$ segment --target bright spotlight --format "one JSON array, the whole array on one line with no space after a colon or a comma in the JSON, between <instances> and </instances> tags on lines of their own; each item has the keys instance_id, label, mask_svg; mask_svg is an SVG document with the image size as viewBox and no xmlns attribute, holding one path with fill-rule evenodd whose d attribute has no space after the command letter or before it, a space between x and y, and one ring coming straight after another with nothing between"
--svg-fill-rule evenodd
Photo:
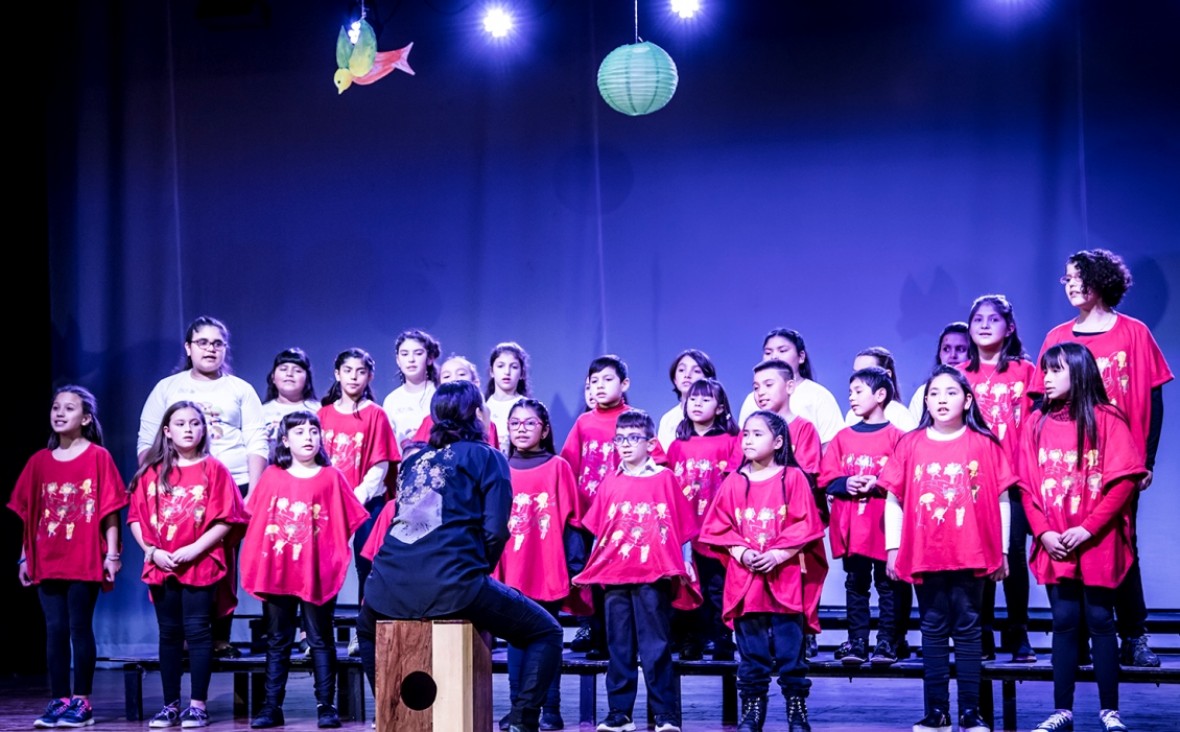
<instances>
[{"instance_id":1,"label":"bright spotlight","mask_svg":"<svg viewBox=\"0 0 1180 732\"><path fill-rule=\"evenodd\" d=\"M700 0L671 0L671 10L675 13L682 19L686 19L694 17L696 13L700 10L701 4Z\"/></svg>"},{"instance_id":2,"label":"bright spotlight","mask_svg":"<svg viewBox=\"0 0 1180 732\"><path fill-rule=\"evenodd\" d=\"M487 9L484 16L483 23L485 31L495 38L504 38L512 30L513 24L513 19L510 13L498 6L492 6Z\"/></svg>"}]
</instances>

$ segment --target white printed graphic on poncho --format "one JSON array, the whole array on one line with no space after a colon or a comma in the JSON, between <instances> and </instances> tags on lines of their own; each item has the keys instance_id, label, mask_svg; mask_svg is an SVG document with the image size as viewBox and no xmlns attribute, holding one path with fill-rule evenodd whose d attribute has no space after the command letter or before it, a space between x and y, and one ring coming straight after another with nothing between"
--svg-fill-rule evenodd
<instances>
[{"instance_id":1,"label":"white printed graphic on poncho","mask_svg":"<svg viewBox=\"0 0 1180 732\"><path fill-rule=\"evenodd\" d=\"M914 482L919 495L917 507L919 525L925 522L940 524L950 521L957 527L963 526L968 505L975 502L980 487L977 480L979 466L977 461L973 460L966 467L966 473L963 464L952 462L945 465L936 462L916 465L914 469Z\"/></svg>"},{"instance_id":2,"label":"white printed graphic on poncho","mask_svg":"<svg viewBox=\"0 0 1180 732\"><path fill-rule=\"evenodd\" d=\"M522 492L514 495L511 511L508 521L508 529L512 540L511 547L513 551L520 551L525 539L534 532L542 541L546 538L553 524L552 507L552 494L546 491L531 495Z\"/></svg>"},{"instance_id":3,"label":"white printed graphic on poncho","mask_svg":"<svg viewBox=\"0 0 1180 732\"><path fill-rule=\"evenodd\" d=\"M80 485L70 482L57 483L53 482L46 484L42 487L42 513L39 524L40 532L44 537L58 537L64 535L65 540L71 540L75 529L79 523L90 523L95 515L97 500L91 479L85 479Z\"/></svg>"}]
</instances>

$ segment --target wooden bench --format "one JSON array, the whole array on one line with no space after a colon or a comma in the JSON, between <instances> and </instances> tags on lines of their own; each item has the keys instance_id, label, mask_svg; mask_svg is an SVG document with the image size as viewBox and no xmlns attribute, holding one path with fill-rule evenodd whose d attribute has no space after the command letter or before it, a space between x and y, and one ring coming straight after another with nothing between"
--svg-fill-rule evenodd
<instances>
[{"instance_id":1,"label":"wooden bench","mask_svg":"<svg viewBox=\"0 0 1180 732\"><path fill-rule=\"evenodd\" d=\"M214 658L212 667L213 673L233 673L233 712L235 717L252 716L260 710L265 698L266 654L248 653L238 658ZM337 690L337 708L342 719L364 721L365 717L365 679L360 658L348 657L346 647L338 646ZM129 721L144 720L143 695L143 678L146 671L160 671L159 659L154 657L146 658L112 658L103 660L121 664L124 673L125 715ZM291 654L291 672L311 672L313 668L311 659L296 651Z\"/></svg>"}]
</instances>

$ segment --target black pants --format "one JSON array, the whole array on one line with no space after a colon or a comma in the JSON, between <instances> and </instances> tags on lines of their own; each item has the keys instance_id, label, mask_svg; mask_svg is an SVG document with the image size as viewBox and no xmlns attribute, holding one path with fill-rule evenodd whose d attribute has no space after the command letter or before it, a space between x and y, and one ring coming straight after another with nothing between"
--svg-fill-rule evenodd
<instances>
[{"instance_id":1,"label":"black pants","mask_svg":"<svg viewBox=\"0 0 1180 732\"><path fill-rule=\"evenodd\" d=\"M670 645L671 589L667 581L651 583L605 586L604 601L607 642L610 654L605 681L609 708L632 715L637 694L639 666L643 668L649 706L655 715L675 716L679 707Z\"/></svg>"},{"instance_id":2,"label":"black pants","mask_svg":"<svg viewBox=\"0 0 1180 732\"><path fill-rule=\"evenodd\" d=\"M807 696L812 682L806 676L808 665L805 654L803 615L798 614L752 613L736 618L734 622L736 639L740 657L737 675L737 688L743 697L764 697L768 694L771 677L775 676L785 696Z\"/></svg>"},{"instance_id":3,"label":"black pants","mask_svg":"<svg viewBox=\"0 0 1180 732\"><path fill-rule=\"evenodd\" d=\"M981 678L981 612L985 580L975 576L972 570L925 572L916 587L921 615L925 710L928 715L935 708L949 712L950 638L954 638L959 712L978 707Z\"/></svg>"},{"instance_id":4,"label":"black pants","mask_svg":"<svg viewBox=\"0 0 1180 732\"><path fill-rule=\"evenodd\" d=\"M912 591L907 582L890 580L886 575L885 562L858 555L851 555L843 559L843 566L846 573L846 609L849 626L849 639L860 639L867 643L870 632L870 587L875 585L878 595L878 640L888 640L896 647L905 637L908 627L909 612L912 607Z\"/></svg>"},{"instance_id":5,"label":"black pants","mask_svg":"<svg viewBox=\"0 0 1180 732\"><path fill-rule=\"evenodd\" d=\"M337 658L333 628L335 597L320 606L292 596L282 595L265 596L263 611L267 627L266 704L281 708L283 704L290 666L290 654L294 645L295 633L302 614L302 627L306 631L313 664L314 688L317 705L332 705L335 695Z\"/></svg>"},{"instance_id":6,"label":"black pants","mask_svg":"<svg viewBox=\"0 0 1180 732\"><path fill-rule=\"evenodd\" d=\"M431 619L467 619L478 629L505 640L523 650L517 697L512 700L511 723L534 727L539 719L540 711L553 678L560 669L563 640L562 627L545 609L516 590L490 578L485 578L473 602L461 611ZM375 636L377 619L389 619L363 603L357 621L357 631L362 662L371 688L375 693Z\"/></svg>"},{"instance_id":7,"label":"black pants","mask_svg":"<svg viewBox=\"0 0 1180 732\"><path fill-rule=\"evenodd\" d=\"M509 644L507 648L507 661L509 681L510 700L517 697L519 689L519 682L524 653L524 649ZM560 687L561 678L559 665L558 670L546 692L543 708L559 711L561 702ZM556 620L561 610L562 603L560 600L551 602L537 601L539 605L543 608Z\"/></svg>"},{"instance_id":8,"label":"black pants","mask_svg":"<svg viewBox=\"0 0 1180 732\"><path fill-rule=\"evenodd\" d=\"M1132 527L1131 542L1133 554L1133 562L1123 581L1116 590L1115 601L1115 613L1118 635L1122 638L1138 638L1146 633L1147 610L1140 568L1140 557L1138 549L1137 514L1140 493L1136 489L1131 498L1131 519Z\"/></svg>"},{"instance_id":9,"label":"black pants","mask_svg":"<svg viewBox=\"0 0 1180 732\"><path fill-rule=\"evenodd\" d=\"M1102 709L1118 709L1118 676L1119 672L1118 641L1115 630L1114 609L1116 590L1084 585L1077 581L1065 580L1060 583L1047 586L1053 617L1052 657L1054 676L1054 695L1056 708L1072 710L1078 666L1078 633L1083 619L1090 632L1094 671Z\"/></svg>"},{"instance_id":10,"label":"black pants","mask_svg":"<svg viewBox=\"0 0 1180 732\"><path fill-rule=\"evenodd\" d=\"M69 697L73 695L88 696L92 693L97 654L93 623L94 612L101 587L100 583L63 580L46 580L38 584L38 592L46 623L46 655L52 697L60 698ZM72 657L74 675L72 691L70 681Z\"/></svg>"},{"instance_id":11,"label":"black pants","mask_svg":"<svg viewBox=\"0 0 1180 732\"><path fill-rule=\"evenodd\" d=\"M381 495L370 500L364 507L369 513L369 517L354 534L353 540L354 556L358 582L357 589L358 604L364 599L364 590L372 565L371 561L361 555L361 551L372 531L376 518L383 509L387 502L385 496Z\"/></svg>"},{"instance_id":12,"label":"black pants","mask_svg":"<svg viewBox=\"0 0 1180 732\"><path fill-rule=\"evenodd\" d=\"M184 647L187 642L191 689L191 699L204 702L208 698L212 661L212 631L211 616L216 586L196 587L182 585L171 576L161 585L150 585L149 589L159 626L159 654L165 705L180 700L180 692Z\"/></svg>"}]
</instances>

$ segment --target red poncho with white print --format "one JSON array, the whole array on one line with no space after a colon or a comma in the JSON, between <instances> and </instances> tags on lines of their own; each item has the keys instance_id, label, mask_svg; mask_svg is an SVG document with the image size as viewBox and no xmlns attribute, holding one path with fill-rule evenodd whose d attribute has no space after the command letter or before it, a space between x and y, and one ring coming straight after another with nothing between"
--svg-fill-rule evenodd
<instances>
[{"instance_id":1,"label":"red poncho with white print","mask_svg":"<svg viewBox=\"0 0 1180 732\"><path fill-rule=\"evenodd\" d=\"M1021 467L1022 482L1026 487L1023 498L1034 540L1030 557L1030 568L1040 584L1055 584L1064 579L1077 580L1088 586L1118 587L1133 562L1130 501L1138 481L1145 473L1141 448L1136 445L1124 419L1114 408L1101 407L1096 410L1097 445L1086 442L1082 455L1078 454L1077 423L1069 419L1067 410L1056 410L1043 419L1031 422L1024 434ZM1047 531L1061 532L1080 525L1093 536L1063 560L1053 559L1038 538Z\"/></svg>"},{"instance_id":2,"label":"red poncho with white print","mask_svg":"<svg viewBox=\"0 0 1180 732\"><path fill-rule=\"evenodd\" d=\"M602 481L618 468L619 460L613 441L615 436L618 416L630 408L626 403L606 409L595 409L579 415L559 453L570 465L573 470L577 487L582 494L583 505L588 506L592 503ZM652 446L650 457L658 464L666 463L666 457L657 440Z\"/></svg>"},{"instance_id":3,"label":"red poncho with white print","mask_svg":"<svg viewBox=\"0 0 1180 732\"><path fill-rule=\"evenodd\" d=\"M788 425L788 429L792 450L797 464L805 473L814 478L820 473L821 443L819 435L813 423L799 416L795 417Z\"/></svg>"},{"instance_id":4,"label":"red poncho with white print","mask_svg":"<svg viewBox=\"0 0 1180 732\"><path fill-rule=\"evenodd\" d=\"M884 528L885 499L883 490L878 487L873 493L854 496L836 496L832 498L829 535L833 557L861 556L881 561L886 559ZM828 445L821 462L819 485L825 487L839 479L855 476L879 476L894 453L897 444L905 434L892 424L887 424L877 430L866 432L847 427L840 431Z\"/></svg>"},{"instance_id":5,"label":"red poncho with white print","mask_svg":"<svg viewBox=\"0 0 1180 732\"><path fill-rule=\"evenodd\" d=\"M317 415L321 423L323 444L334 466L342 472L350 487L354 488L359 485L370 468L382 462L398 463L401 458L394 433L385 411L373 402L367 402L357 411L341 411L331 404L322 407Z\"/></svg>"},{"instance_id":6,"label":"red poncho with white print","mask_svg":"<svg viewBox=\"0 0 1180 732\"><path fill-rule=\"evenodd\" d=\"M510 468L513 498L508 524L509 537L493 576L505 584L515 588L534 600L553 601L566 598L570 591L563 536L565 526L575 519L577 493L570 465L561 456L553 456L540 465L527 469Z\"/></svg>"},{"instance_id":7,"label":"red poncho with white print","mask_svg":"<svg viewBox=\"0 0 1180 732\"><path fill-rule=\"evenodd\" d=\"M343 474L331 465L323 467L312 477L299 477L274 464L265 470L249 497L251 519L241 546L240 570L242 587L253 596L263 600L267 594L293 596L320 606L335 597L345 582L351 556L349 542L352 535L368 518L368 513L356 497Z\"/></svg>"},{"instance_id":8,"label":"red poncho with white print","mask_svg":"<svg viewBox=\"0 0 1180 732\"><path fill-rule=\"evenodd\" d=\"M973 396L988 427L997 437L1008 452L1009 459L1014 466L1020 449L1020 437L1023 425L1031 412L1032 406L1029 389L1036 367L1028 360L1009 361L1005 372L998 372L995 364L980 364L978 371L968 371L966 362L957 365L971 386Z\"/></svg>"},{"instance_id":9,"label":"red poncho with white print","mask_svg":"<svg viewBox=\"0 0 1180 732\"><path fill-rule=\"evenodd\" d=\"M897 573L907 582L920 583L922 573L971 569L979 577L1001 568L1003 558L999 502L1001 494L1020 482L1011 469L1005 449L987 436L967 429L951 440L934 440L922 429L905 435L879 477L878 484L899 498L904 514L901 539L895 566Z\"/></svg>"},{"instance_id":10,"label":"red poncho with white print","mask_svg":"<svg viewBox=\"0 0 1180 732\"><path fill-rule=\"evenodd\" d=\"M819 633L818 607L828 567L823 544L824 527L813 499L810 484L802 471L794 467L788 467L764 480L751 481L742 473L731 474L723 482L702 526L699 543L714 547L726 568L722 614L731 627L734 618L760 612L802 614L811 632ZM733 557L730 551L734 546L760 551L800 548L798 553L767 573L755 572Z\"/></svg>"},{"instance_id":11,"label":"red poncho with white print","mask_svg":"<svg viewBox=\"0 0 1180 732\"><path fill-rule=\"evenodd\" d=\"M51 449L38 450L28 461L18 479L8 505L23 521L22 545L26 558L26 571L34 583L49 580L103 582L107 590L112 586L104 581L103 561L108 551L118 552L119 547L108 547L101 520L127 506L128 498L124 484L109 452L99 445L91 444L70 460L60 461L54 458Z\"/></svg>"},{"instance_id":12,"label":"red poncho with white print","mask_svg":"<svg viewBox=\"0 0 1180 732\"><path fill-rule=\"evenodd\" d=\"M685 507L678 485L670 470L658 469L654 474L633 476L618 472L611 474L601 483L596 498L581 522L597 539L584 571L572 579L576 585L617 585L651 583L664 579L672 580L674 587L673 608L692 609L700 604L701 598L695 568L684 556L682 545L697 536L696 522Z\"/></svg>"},{"instance_id":13,"label":"red poncho with white print","mask_svg":"<svg viewBox=\"0 0 1180 732\"><path fill-rule=\"evenodd\" d=\"M722 433L708 436L693 435L689 440L674 439L667 449L667 465L675 476L686 504L699 526L725 476L738 468L742 460L739 436Z\"/></svg>"},{"instance_id":14,"label":"red poncho with white print","mask_svg":"<svg viewBox=\"0 0 1180 732\"><path fill-rule=\"evenodd\" d=\"M149 468L134 485L130 500L127 524L138 523L145 544L170 552L193 543L219 522L231 525L231 531L244 529L249 519L238 488L225 466L214 458L206 457L198 462L171 470L166 488L159 483L158 467ZM221 542L217 542L193 561L182 565L172 572L159 568L154 562L145 562L141 579L148 585L159 585L172 575L183 585L198 587L213 585L226 576L228 571L225 544L232 540L228 537ZM233 608L219 607L219 613Z\"/></svg>"},{"instance_id":15,"label":"red poncho with white print","mask_svg":"<svg viewBox=\"0 0 1180 732\"><path fill-rule=\"evenodd\" d=\"M1151 421L1151 393L1153 389L1171 381L1174 377L1153 335L1144 323L1119 312L1113 327L1108 332L1093 334L1077 334L1073 333L1074 321L1064 323L1052 329L1046 337L1037 360L1051 347L1059 343L1073 341L1085 346L1095 358L1110 402L1126 415L1135 444L1145 449ZM1038 367L1034 374L1030 392L1037 394L1044 393L1043 374Z\"/></svg>"}]
</instances>

